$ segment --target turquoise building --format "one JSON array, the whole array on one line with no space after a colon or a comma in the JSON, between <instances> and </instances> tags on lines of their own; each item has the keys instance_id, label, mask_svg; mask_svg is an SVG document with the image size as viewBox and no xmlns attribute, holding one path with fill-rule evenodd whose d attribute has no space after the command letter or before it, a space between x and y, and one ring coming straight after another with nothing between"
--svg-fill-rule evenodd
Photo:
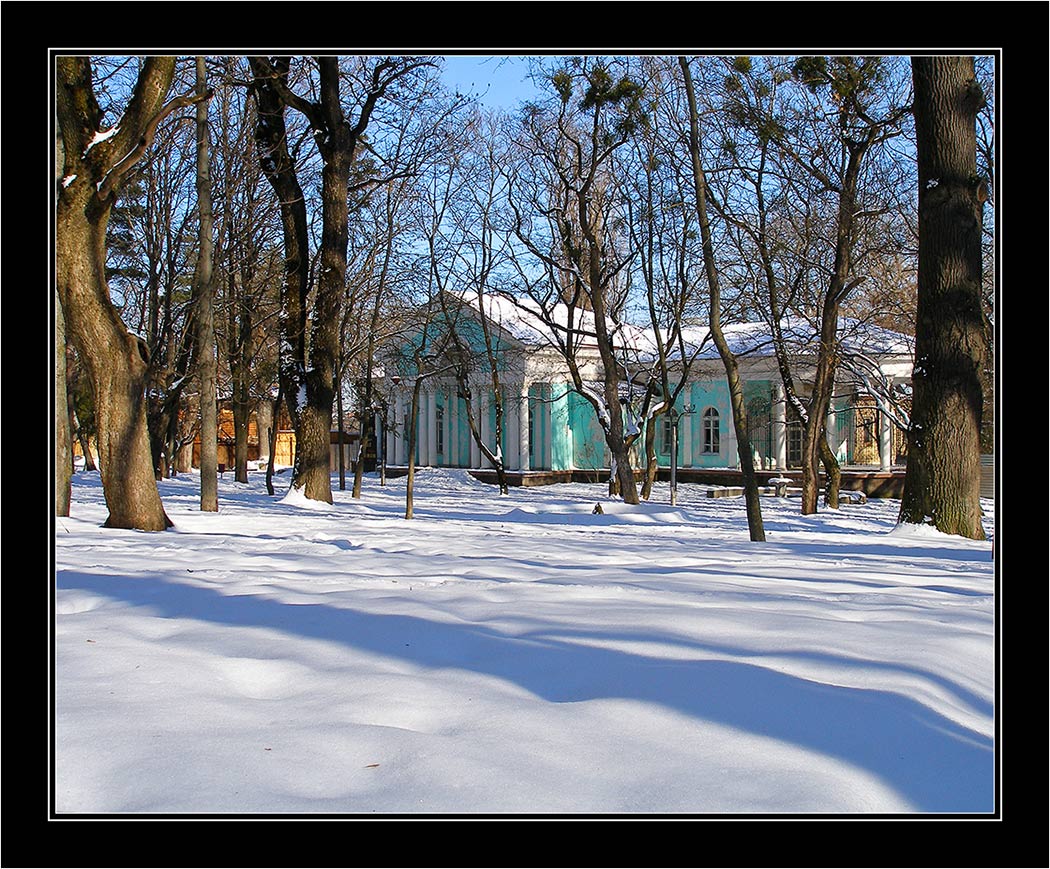
<instances>
[{"instance_id":1,"label":"turquoise building","mask_svg":"<svg viewBox=\"0 0 1050 869\"><path fill-rule=\"evenodd\" d=\"M591 401L575 390L551 323L518 302L496 296L486 297L486 315L500 382L503 411L502 437L496 445L496 403L477 306L458 300L454 315L445 311L407 343L387 349L381 383L386 396L387 422L384 445L387 464L406 465L410 425L416 425L416 465L479 469L490 467L471 433L463 391L470 390L476 427L488 448L502 456L506 470L524 473L584 471L607 472L610 462L602 429ZM885 394L908 395L913 351L906 336L846 321L842 338L842 347L865 361L863 367L841 365L828 422L829 442L842 464L888 469L902 461L905 439ZM699 348L675 406L678 428L678 468L737 469L739 460L725 371L704 327L690 327L686 343ZM801 461L802 426L787 402L765 324L741 324L724 329L740 364L756 467L768 470L797 468ZM634 384L644 383L652 363L652 334L643 328L625 330L621 348L625 369ZM602 370L596 346L582 332L575 356L586 386L601 394ZM663 413L657 421L655 450L659 466L668 467L672 460L672 414ZM644 429L640 398L621 384L621 411L626 425ZM799 382L805 385L806 361L804 333L800 329L795 351ZM468 376L457 379L451 375L450 357L461 358L466 351L472 358ZM640 436L633 447L635 468L644 465L645 447ZM411 419L411 394L421 376L418 417ZM455 329L461 349L456 357L447 336Z\"/></svg>"}]
</instances>

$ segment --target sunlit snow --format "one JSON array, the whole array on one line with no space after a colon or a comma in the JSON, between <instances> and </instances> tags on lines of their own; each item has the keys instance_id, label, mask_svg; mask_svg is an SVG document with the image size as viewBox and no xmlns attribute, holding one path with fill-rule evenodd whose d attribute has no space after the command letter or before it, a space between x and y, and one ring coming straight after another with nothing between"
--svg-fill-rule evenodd
<instances>
[{"instance_id":1,"label":"sunlit snow","mask_svg":"<svg viewBox=\"0 0 1050 869\"><path fill-rule=\"evenodd\" d=\"M54 802L58 813L500 814L505 813L985 813L993 810L995 597L991 544L913 529L894 530L899 502L875 500L805 517L796 498L763 497L767 543L749 543L743 498L708 498L703 487L679 484L678 505L669 507L667 483L658 483L652 502L634 507L608 499L604 483L513 489L507 498L461 471L419 470L413 521L403 519L406 480L367 476L360 501L334 486L332 506L288 495L288 471L275 476L278 492L268 497L261 471L243 485L223 475L218 513L199 513L199 478L193 473L159 484L174 530L154 534L102 528L107 513L97 473L75 474L71 517L55 520Z\"/></svg>"}]
</instances>

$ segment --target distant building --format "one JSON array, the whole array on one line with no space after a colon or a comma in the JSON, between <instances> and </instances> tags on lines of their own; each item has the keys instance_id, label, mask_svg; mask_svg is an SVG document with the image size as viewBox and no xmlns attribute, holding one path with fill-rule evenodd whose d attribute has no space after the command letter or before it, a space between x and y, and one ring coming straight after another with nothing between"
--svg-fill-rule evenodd
<instances>
[{"instance_id":1,"label":"distant building","mask_svg":"<svg viewBox=\"0 0 1050 869\"><path fill-rule=\"evenodd\" d=\"M528 474L543 471L599 471L609 468L608 450L592 405L573 386L563 358L554 345L549 326L529 310L500 297L487 298L487 313L497 345L505 413L503 438L499 446L508 470ZM905 431L894 424L885 395L906 406L912 370L912 343L907 336L851 321L842 321L841 345L864 363L852 372L841 364L828 421L829 442L841 463L888 471L905 460ZM425 376L418 418L410 421L411 393L416 377L412 362L413 340L386 348L381 386L387 401L386 461L394 466L407 464L408 426L417 425L416 458L417 465L482 469L488 466L472 437L456 382L439 372ZM727 325L725 332L740 363L756 467L767 470L792 469L801 464L802 426L786 400L766 324ZM704 327L689 327L685 336L687 353L699 349L676 407L680 416L678 467L685 469L740 468L728 387L720 359ZM621 384L621 406L629 425L639 410L639 390L653 356L653 337L645 328L622 329L621 351L634 388ZM495 425L493 395L486 364L478 363L470 381L478 429L493 450ZM596 345L583 341L576 356L588 388L601 392L602 368ZM804 323L785 325L791 338L799 382L805 388L808 363L812 369ZM656 428L656 453L660 466L667 467L671 459L670 421L666 413ZM462 319L458 327L467 335L473 351L480 354L479 332ZM644 458L644 444L639 438L634 459L637 468ZM479 317L475 305L468 316Z\"/></svg>"}]
</instances>

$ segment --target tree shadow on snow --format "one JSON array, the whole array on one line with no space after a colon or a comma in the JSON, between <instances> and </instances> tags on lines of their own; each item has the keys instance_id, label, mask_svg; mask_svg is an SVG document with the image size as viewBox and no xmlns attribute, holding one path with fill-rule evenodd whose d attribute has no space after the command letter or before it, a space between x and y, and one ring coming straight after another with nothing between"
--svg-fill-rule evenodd
<instances>
[{"instance_id":1,"label":"tree shadow on snow","mask_svg":"<svg viewBox=\"0 0 1050 869\"><path fill-rule=\"evenodd\" d=\"M950 813L984 813L993 811L993 744L989 738L969 730L910 699L891 692L831 686L776 672L754 664L720 660L680 661L584 645L558 638L513 636L481 625L447 624L412 616L372 614L325 604L288 604L254 595L227 596L214 589L184 585L157 577L118 577L59 570L56 579L58 589L88 591L146 608L160 618L194 619L231 626L274 629L402 659L430 668L459 668L511 681L549 702L564 703L600 699L620 699L657 704L694 717L810 749L866 769L887 783L919 812Z\"/></svg>"}]
</instances>

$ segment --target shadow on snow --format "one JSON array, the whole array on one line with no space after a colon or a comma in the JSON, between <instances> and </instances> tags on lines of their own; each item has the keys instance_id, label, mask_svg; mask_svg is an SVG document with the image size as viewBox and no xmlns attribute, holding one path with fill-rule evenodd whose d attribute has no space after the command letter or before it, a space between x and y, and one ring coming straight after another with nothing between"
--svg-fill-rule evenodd
<instances>
[{"instance_id":1,"label":"shadow on snow","mask_svg":"<svg viewBox=\"0 0 1050 869\"><path fill-rule=\"evenodd\" d=\"M993 755L991 739L967 729L908 698L890 692L831 686L784 674L754 664L726 661L680 661L581 645L561 639L516 637L479 625L446 624L406 615L379 615L323 604L287 604L258 596L226 596L213 589L187 586L158 578L98 576L61 569L56 576L58 588L90 591L150 609L160 617L197 619L226 625L275 629L412 661L422 667L463 669L511 681L549 702L562 703L614 698L658 704L694 717L810 749L865 769L884 780L920 812L959 813L993 811Z\"/></svg>"}]
</instances>

